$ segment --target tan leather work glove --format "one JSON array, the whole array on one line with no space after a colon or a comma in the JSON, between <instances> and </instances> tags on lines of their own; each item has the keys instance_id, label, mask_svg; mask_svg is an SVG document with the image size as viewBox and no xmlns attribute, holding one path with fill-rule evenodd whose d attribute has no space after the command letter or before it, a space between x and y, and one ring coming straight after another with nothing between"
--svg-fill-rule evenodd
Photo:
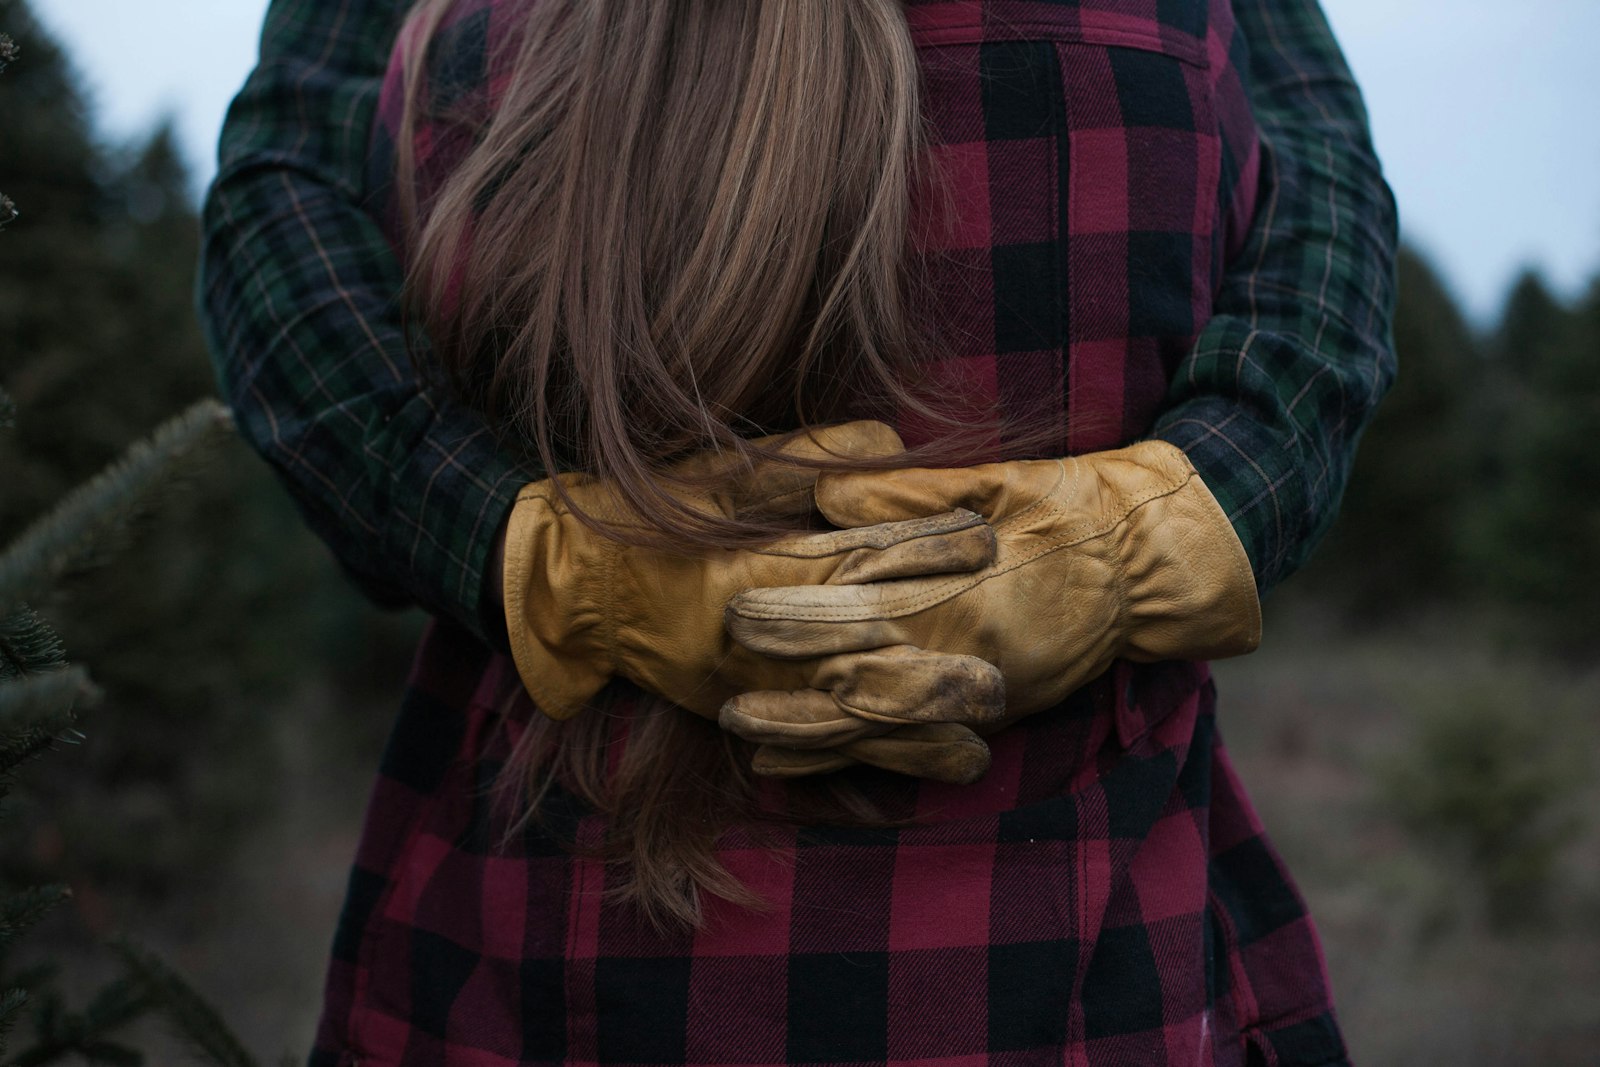
<instances>
[{"instance_id":1,"label":"tan leather work glove","mask_svg":"<svg viewBox=\"0 0 1600 1067\"><path fill-rule=\"evenodd\" d=\"M755 549L712 549L691 556L617 542L579 522L548 480L524 487L509 519L503 572L508 633L519 675L545 715L560 719L576 714L615 675L710 718L738 692L782 691L796 726L820 703L836 718L848 717L858 729L833 731L832 744L846 745L921 719L988 721L1003 713L1003 687L993 666L969 657L907 650L891 659L880 652L814 657L790 649L780 658L750 652L733 642L723 626L726 602L742 588L779 585L807 586L976 570L993 560L994 537L979 515L957 511L905 521L795 536ZM767 463L753 471L731 472L711 490L684 495L709 514L766 517L809 513L815 471ZM863 422L819 430L787 447L792 454L821 452L841 457L883 456L902 450L894 431L881 423ZM939 751L929 755L937 776L968 781L988 765L988 747L968 730L942 725L930 735ZM582 476L564 476L569 494L583 511L617 527L636 523L608 482ZM693 457L684 471L717 471L721 458ZM870 762L877 751L892 763L897 746L869 746L862 750Z\"/></svg>"},{"instance_id":2,"label":"tan leather work glove","mask_svg":"<svg viewBox=\"0 0 1600 1067\"><path fill-rule=\"evenodd\" d=\"M1252 652L1260 640L1260 606L1247 556L1226 516L1181 449L1150 440L1126 448L1060 460L1008 462L961 469L825 474L816 487L817 507L835 526L856 527L968 507L988 517L999 543L994 564L975 573L826 586L750 589L731 599L726 617L730 631L746 648L772 656L815 656L900 645L980 657L1001 669L1007 690L1007 722L1054 705L1122 657L1138 661L1217 658ZM725 729L767 744L756 764L770 774L813 774L838 765L837 755L808 752L823 729L814 721L794 730L792 706L754 692L731 700L721 714ZM1004 724L951 720L990 731Z\"/></svg>"}]
</instances>

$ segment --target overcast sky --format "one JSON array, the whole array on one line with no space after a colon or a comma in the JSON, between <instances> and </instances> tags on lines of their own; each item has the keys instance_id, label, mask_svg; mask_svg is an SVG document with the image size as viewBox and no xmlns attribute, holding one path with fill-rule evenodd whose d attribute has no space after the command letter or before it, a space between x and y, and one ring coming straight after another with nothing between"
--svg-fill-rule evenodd
<instances>
[{"instance_id":1,"label":"overcast sky","mask_svg":"<svg viewBox=\"0 0 1600 1067\"><path fill-rule=\"evenodd\" d=\"M1539 265L1562 291L1573 293L1600 269L1600 60L1600 0L1323 0L1368 97L1381 156L1401 204L1406 235L1432 254L1471 311L1480 318L1493 311L1512 276L1524 265ZM165 112L174 116L202 181L213 173L215 137L228 100L251 66L266 0L34 0L35 9L65 41L89 88L102 129L113 138L133 137Z\"/></svg>"}]
</instances>

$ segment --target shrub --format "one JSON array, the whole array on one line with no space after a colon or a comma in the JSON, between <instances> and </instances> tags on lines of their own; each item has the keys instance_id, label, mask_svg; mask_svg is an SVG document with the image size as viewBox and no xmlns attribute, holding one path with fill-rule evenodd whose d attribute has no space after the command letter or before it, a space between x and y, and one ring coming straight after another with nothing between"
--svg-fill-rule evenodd
<instances>
[{"instance_id":1,"label":"shrub","mask_svg":"<svg viewBox=\"0 0 1600 1067\"><path fill-rule=\"evenodd\" d=\"M1421 844L1444 850L1468 872L1480 893L1490 925L1499 930L1542 922L1549 894L1557 882L1561 858L1581 828L1577 801L1587 775L1589 726L1573 706L1537 689L1509 684L1462 686L1424 700L1410 738L1379 773L1380 791L1387 805Z\"/></svg>"}]
</instances>

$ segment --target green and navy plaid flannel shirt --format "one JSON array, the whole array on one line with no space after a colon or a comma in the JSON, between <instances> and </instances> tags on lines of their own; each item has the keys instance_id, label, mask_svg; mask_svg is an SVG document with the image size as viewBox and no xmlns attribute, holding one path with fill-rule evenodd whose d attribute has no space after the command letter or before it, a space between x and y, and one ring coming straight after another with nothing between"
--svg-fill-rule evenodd
<instances>
[{"instance_id":1,"label":"green and navy plaid flannel shirt","mask_svg":"<svg viewBox=\"0 0 1600 1067\"><path fill-rule=\"evenodd\" d=\"M483 573L497 529L521 484L542 476L504 456L479 418L418 379L400 310L401 270L380 227L361 202L371 124L392 42L412 0L272 0L257 67L233 104L222 132L219 172L206 200L200 306L219 380L244 434L285 480L310 523L368 592L382 601L419 603L482 634L494 633L501 606L483 602ZM1263 591L1297 568L1335 516L1359 435L1395 373L1391 326L1397 229L1394 205L1373 150L1359 92L1316 0L1234 0L1247 45L1251 98L1265 146L1258 214L1208 323L1177 372L1155 433L1185 449L1235 525Z\"/></svg>"}]
</instances>

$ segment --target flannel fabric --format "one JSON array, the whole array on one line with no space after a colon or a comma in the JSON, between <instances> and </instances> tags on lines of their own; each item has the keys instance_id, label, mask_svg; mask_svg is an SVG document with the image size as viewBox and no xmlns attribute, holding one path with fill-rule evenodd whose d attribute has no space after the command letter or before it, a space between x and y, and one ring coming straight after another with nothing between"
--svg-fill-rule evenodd
<instances>
[{"instance_id":1,"label":"flannel fabric","mask_svg":"<svg viewBox=\"0 0 1600 1067\"><path fill-rule=\"evenodd\" d=\"M607 898L608 867L567 846L596 847L606 822L557 790L539 824L511 834L493 783L531 708L523 696L503 719L508 687L520 692L513 664L461 630L441 624L425 640L375 791L330 964L325 1010L310 1067L377 1065L685 1064L1180 1065L1307 1067L1348 1063L1328 1000L1316 937L1300 897L1252 812L1215 729L1213 688L1203 667L1178 663L1135 669L1124 663L1064 703L993 738L994 769L974 787L921 783L861 767L846 773L904 824L891 829L814 827L725 836L720 858L769 904L756 913L712 901L702 930L662 935ZM610 712L630 713L623 694Z\"/></svg>"},{"instance_id":2,"label":"flannel fabric","mask_svg":"<svg viewBox=\"0 0 1600 1067\"><path fill-rule=\"evenodd\" d=\"M260 63L231 107L223 132L218 176L206 200L199 302L219 380L245 435L284 479L305 515L354 577L381 600L417 602L484 635L494 631L500 606L481 603L483 569L495 534L521 483L541 476L505 458L473 415L419 383L411 369L397 300L400 271L379 227L360 203L367 144L390 47L412 0L272 0L262 38ZM1297 567L1336 511L1357 437L1392 375L1394 210L1371 148L1362 101L1316 0L1234 0L1240 30L1232 59L1246 77L1265 148L1260 209L1215 301L1214 312L1169 380L1169 397L1155 431L1186 449L1231 518L1264 590ZM1138 19L1154 0L1084 3L1088 26ZM1075 18L1076 4L1039 0L1022 6L1051 22ZM947 0L909 6L969 19L975 0ZM1023 315L1022 328L1061 331ZM1147 54L1136 48L1118 54L1136 64ZM995 347L1034 342L1006 336Z\"/></svg>"},{"instance_id":3,"label":"flannel fabric","mask_svg":"<svg viewBox=\"0 0 1600 1067\"><path fill-rule=\"evenodd\" d=\"M762 912L717 905L702 931L662 936L605 897L608 869L581 850L604 839L606 821L559 794L546 823L512 834L490 787L531 707L509 662L451 626L426 639L374 796L332 962L314 1064L911 1064L1336 1064L1345 1062L1313 926L1230 768L1214 725L1214 692L1204 664L1119 665L1063 703L991 739L995 768L975 787L948 787L857 768L856 783L906 825L876 830L811 827L725 837L721 858L771 905ZM953 212L918 224L931 249L954 399L1056 431L1055 451L1111 448L1148 431L1210 310L1255 204L1260 153L1240 71L1244 53L1226 0L1086 0L1072 2L907 3L927 82L926 102ZM520 0L460 0L434 51L416 146L424 187L450 171L495 103L493 43L511 46ZM375 127L373 179L387 176L402 84L392 69ZM641 714L629 689L616 686L607 714ZM1016 453L1006 440L992 441L995 458Z\"/></svg>"},{"instance_id":4,"label":"flannel fabric","mask_svg":"<svg viewBox=\"0 0 1600 1067\"><path fill-rule=\"evenodd\" d=\"M943 395L930 398L961 414L1026 433L1034 453L1025 454L1003 439L974 443L973 462L1088 452L1118 447L1145 434L1164 405L1168 384L1208 317L1230 248L1237 248L1255 198L1258 163L1256 128L1230 47L1237 41L1226 3L1210 21L1205 0L1060 3L907 1L906 11L922 64L934 162L943 179L945 196L924 198L914 228L930 260L934 328L944 358L933 374ZM435 38L412 145L422 210L491 120L517 54L528 0L457 0ZM391 64L374 129L368 199L403 255L391 178L405 96L400 62ZM907 444L919 443L925 428L901 424ZM405 32L395 54L410 49Z\"/></svg>"},{"instance_id":5,"label":"flannel fabric","mask_svg":"<svg viewBox=\"0 0 1600 1067\"><path fill-rule=\"evenodd\" d=\"M1185 450L1239 532L1263 592L1299 568L1336 515L1359 437L1396 373L1392 327L1398 223L1395 204L1375 156L1362 97L1315 0L1233 0L1248 57L1250 92L1264 147L1261 201L1245 248L1226 273L1212 317L1175 376L1155 433Z\"/></svg>"}]
</instances>

